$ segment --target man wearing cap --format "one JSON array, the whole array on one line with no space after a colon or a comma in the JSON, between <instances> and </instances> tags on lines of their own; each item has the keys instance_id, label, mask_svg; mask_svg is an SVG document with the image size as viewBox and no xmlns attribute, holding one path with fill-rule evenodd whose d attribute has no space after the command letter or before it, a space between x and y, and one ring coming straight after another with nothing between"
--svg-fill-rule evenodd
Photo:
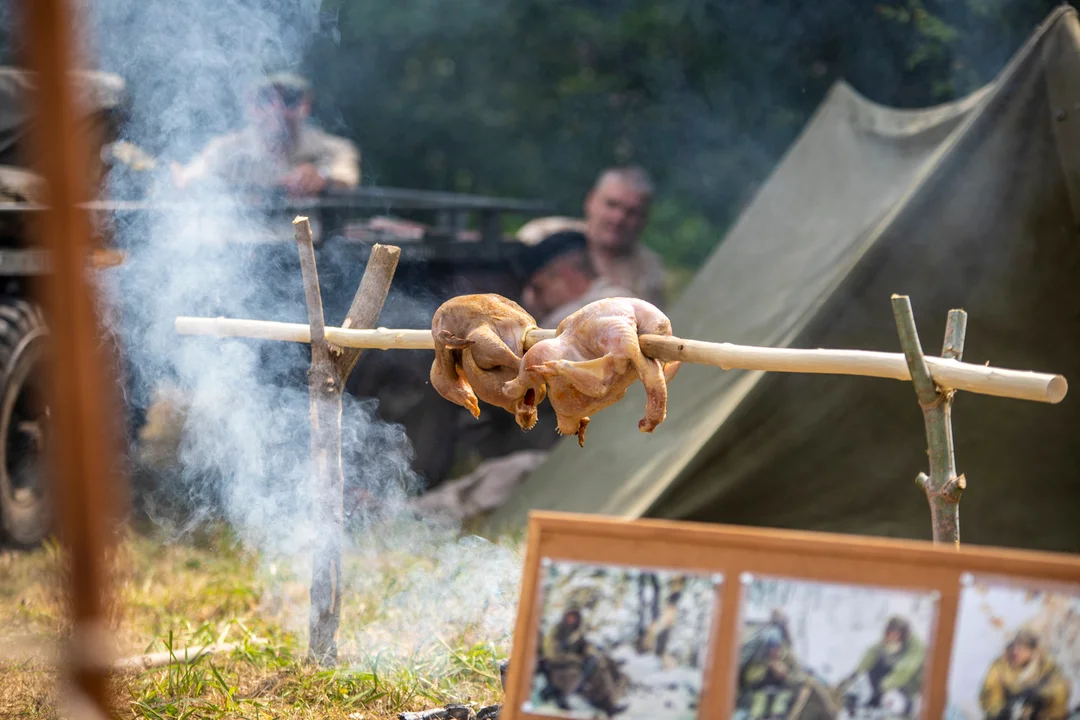
<instances>
[{"instance_id":1,"label":"man wearing cap","mask_svg":"<svg viewBox=\"0 0 1080 720\"><path fill-rule=\"evenodd\" d=\"M256 90L249 107L250 123L243 129L214 139L185 167L173 165L173 180L180 189L197 180L213 174L232 186L254 188L278 187L293 195L315 195L330 187L356 187L360 181L360 152L350 140L323 132L306 121L311 111L312 94L308 80L291 73L271 74Z\"/></svg>"},{"instance_id":2,"label":"man wearing cap","mask_svg":"<svg viewBox=\"0 0 1080 720\"><path fill-rule=\"evenodd\" d=\"M598 273L590 254L588 241L584 233L569 230L555 233L523 252L523 268L527 281L523 295L523 303L528 311L536 317L541 327L553 329L570 314L599 299L614 297L636 297L635 293L626 287L613 283L609 278Z\"/></svg>"},{"instance_id":3,"label":"man wearing cap","mask_svg":"<svg viewBox=\"0 0 1080 720\"><path fill-rule=\"evenodd\" d=\"M422 513L443 514L459 519L470 518L495 509L545 461L551 449L560 437L555 431L557 423L549 403L539 405L537 425L527 433L522 432L510 414L496 408L489 408L481 417L482 425L468 415L462 435L471 436L468 446L480 449L487 458L467 475L451 480L413 502L413 508ZM634 297L633 293L598 275L590 260L586 238L581 232L565 231L549 236L523 253L521 270L526 280L523 304L542 328L553 329L566 317L593 301L609 297Z\"/></svg>"},{"instance_id":4,"label":"man wearing cap","mask_svg":"<svg viewBox=\"0 0 1080 720\"><path fill-rule=\"evenodd\" d=\"M583 220L563 217L540 218L529 222L518 231L517 238L530 247L551 235L569 231L581 232L587 240L589 256L596 273L615 285L630 289L634 295L663 309L666 302L666 273L659 255L641 243L640 236L648 221L654 189L648 174L640 166L610 167L601 172L585 199Z\"/></svg>"},{"instance_id":5,"label":"man wearing cap","mask_svg":"<svg viewBox=\"0 0 1080 720\"><path fill-rule=\"evenodd\" d=\"M636 166L608 168L601 173L585 200L585 234L588 240L590 258L598 273L616 284L628 287L640 298L662 308L666 301L666 276L660 257L641 243L640 236L648 222L654 190L652 182L645 170Z\"/></svg>"},{"instance_id":6,"label":"man wearing cap","mask_svg":"<svg viewBox=\"0 0 1080 720\"><path fill-rule=\"evenodd\" d=\"M281 189L295 196L314 196L329 187L356 187L360 181L360 153L351 141L327 133L308 123L312 98L311 88L306 79L291 73L276 73L268 76L254 91L249 103L249 124L240 130L214 138L186 167L175 163L171 167L173 184L181 190L211 176L237 190L262 190ZM144 462L151 466L174 459L185 414L183 399L170 388L158 388L159 395L147 411L147 424L141 429L140 444ZM288 241L295 231L287 218L280 221L270 233ZM322 229L316 217L311 219L312 234L318 238Z\"/></svg>"}]
</instances>

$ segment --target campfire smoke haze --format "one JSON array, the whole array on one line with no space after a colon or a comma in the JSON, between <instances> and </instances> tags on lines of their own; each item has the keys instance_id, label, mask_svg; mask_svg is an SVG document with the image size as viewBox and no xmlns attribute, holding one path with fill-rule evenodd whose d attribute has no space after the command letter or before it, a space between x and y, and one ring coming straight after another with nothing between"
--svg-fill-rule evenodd
<instances>
[{"instance_id":1,"label":"campfire smoke haze","mask_svg":"<svg viewBox=\"0 0 1080 720\"><path fill-rule=\"evenodd\" d=\"M336 44L338 11L315 0L81 0L83 20L78 32L89 55L87 65L120 74L127 84L131 113L121 135L159 158L151 201L165 203L186 199L205 204L202 212L165 212L120 220L117 242L129 254L126 264L101 275L134 378L132 404L144 407L155 387L179 387L188 406L177 475L151 496L183 497L191 509L180 519L178 533L223 515L246 546L260 550L270 581L270 601L289 594L277 578L292 577L303 591L310 574L310 545L321 529L310 522L308 397L302 371L307 363L307 346L182 337L173 332L175 316L220 316L307 323L299 268L257 261L267 248L237 246L241 239L274 231L291 236L290 216L264 217L224 186L207 186L183 197L169 186L169 161L186 161L213 136L242 126L244 98L267 68L302 67L313 47ZM363 118L365 135L384 138L389 152L365 152L367 178L379 164L394 183L434 161L425 143L438 144L438 166L466 167L482 153L500 162L487 170L500 193L543 196L574 212L597 167L579 157L581 145L562 141L567 128L594 134L600 148L631 119L634 156L654 173L663 196L687 201L654 215L656 246L674 241L665 231L686 212L705 208L718 228L729 221L733 198L748 198L835 80L842 76L876 102L902 102L906 46L882 44L882 23L873 8L839 0L772 8L740 2L691 4L707 12L693 22L695 34L720 26L732 47L722 73L698 75L672 59L651 68L647 96L653 111L612 109L607 96L573 98L550 120L537 112L504 127L501 94L480 94L475 111L455 110L453 132L415 120L417 101L462 91L463 77L480 88L510 88L530 78L529 63L496 61L494 53L538 31L516 3L467 1L446 12L436 2L416 3L406 14L388 15L377 3L351 3L348 22L371 31L337 52L334 69L316 73L319 112L329 131L348 135L342 118ZM346 579L355 590L386 588L385 615L355 635L346 600L340 637L349 652L411 654L416 647L471 623L486 639L506 644L511 631L521 567L515 552L474 539L458 542L454 525L414 521L404 502L421 485L410 469L411 449L402 428L378 421L373 403L344 396L343 439L346 485L365 489L378 501L352 523ZM411 61L438 38L457 37L478 55L459 58L459 72L416 90L403 81ZM422 328L430 318L430 300L398 298L392 290L379 324ZM967 67L987 81L1021 40L993 41L997 56L971 50ZM490 152L514 135L540 137L544 152ZM17 13L0 0L0 39L19 42ZM306 595L301 591L290 622L306 634ZM322 280L341 274L330 255L319 258ZM553 35L546 42L579 50L578 38ZM398 102L368 105L363 98L391 94ZM118 198L132 194L122 179L111 191ZM326 322L337 325L343 314L327 306ZM1016 3L995 0L985 17ZM624 9L612 9L611 22L623 18Z\"/></svg>"},{"instance_id":2,"label":"campfire smoke haze","mask_svg":"<svg viewBox=\"0 0 1080 720\"><path fill-rule=\"evenodd\" d=\"M177 315L221 316L307 322L299 269L257 261L269 248L242 244L241 240L271 233L292 236L291 216L268 216L245 208L241 198L226 186L209 184L181 193L170 186L169 162L186 162L211 136L238 128L245 122L243 101L268 69L299 68L309 42L328 30L318 1L189 0L180 4L134 0L83 0L80 36L88 51L87 66L120 74L127 84L130 108L121 137L154 153L159 159L149 201L166 204L183 201L201 210L172 210L116 221L117 244L129 254L126 264L103 275L103 294L133 377L131 403L144 406L155 387L178 387L186 412L176 475L154 493L183 499L185 512L167 526L179 535L223 516L245 547L259 550L266 573L269 605L290 594L297 602L285 606L286 624L306 638L311 542L324 529L311 522L309 403L303 372L309 357L308 345L179 337L173 327ZM344 607L339 642L351 658L430 655L468 626L477 642L492 642L506 652L516 605L521 560L515 551L473 537L460 540L454 524L416 520L405 505L421 484L410 468L411 448L402 428L377 419L374 404L345 395L343 417L343 460L347 485L367 492L375 500L347 521L345 588L383 592L382 614L365 626ZM390 295L381 322L424 315L415 303ZM109 189L114 197L125 197L131 189L120 184ZM327 324L342 321L327 307ZM332 275L334 268L320 267L320 275Z\"/></svg>"}]
</instances>

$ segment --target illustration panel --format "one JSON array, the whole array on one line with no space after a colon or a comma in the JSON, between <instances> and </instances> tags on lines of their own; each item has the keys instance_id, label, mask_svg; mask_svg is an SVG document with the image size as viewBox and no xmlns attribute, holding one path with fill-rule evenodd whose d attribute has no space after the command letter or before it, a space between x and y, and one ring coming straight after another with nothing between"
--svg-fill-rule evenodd
<instances>
[{"instance_id":1,"label":"illustration panel","mask_svg":"<svg viewBox=\"0 0 1080 720\"><path fill-rule=\"evenodd\" d=\"M530 695L523 709L530 713L567 718L618 718L622 720L693 720L697 718L718 599L719 576L667 570L544 560L542 566L539 644Z\"/></svg>"},{"instance_id":2,"label":"illustration panel","mask_svg":"<svg viewBox=\"0 0 1080 720\"><path fill-rule=\"evenodd\" d=\"M1080 720L1080 587L1060 589L1027 585L1003 579L978 578L967 575L963 578L951 658L947 693L948 701L946 717L950 720L977 720L1005 718Z\"/></svg>"},{"instance_id":3,"label":"illustration panel","mask_svg":"<svg viewBox=\"0 0 1080 720\"><path fill-rule=\"evenodd\" d=\"M904 720L918 718L929 677L928 664L937 618L938 593L744 575L737 663L735 720L770 720L777 717L793 720Z\"/></svg>"}]
</instances>

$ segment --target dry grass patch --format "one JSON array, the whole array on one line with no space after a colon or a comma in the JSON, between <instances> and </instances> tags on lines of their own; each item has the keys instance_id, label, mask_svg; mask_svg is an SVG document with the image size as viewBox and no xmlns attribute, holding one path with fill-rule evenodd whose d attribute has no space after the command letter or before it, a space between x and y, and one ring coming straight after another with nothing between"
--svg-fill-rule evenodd
<instances>
[{"instance_id":1,"label":"dry grass patch","mask_svg":"<svg viewBox=\"0 0 1080 720\"><path fill-rule=\"evenodd\" d=\"M447 625L448 636L436 633L410 652L401 653L402 637L396 637L396 651L370 654L370 648L382 647L380 635L401 635L404 627L416 624L417 607L403 607L399 598L410 596L411 583L432 582L442 566L438 562L404 553L380 553L377 557L351 558L344 572L349 593L344 594L339 668L324 670L306 661L307 578L261 563L258 554L244 550L227 532L219 530L182 542L164 542L160 536L127 533L111 561L117 596L109 612L119 656L182 649L221 640L243 643L231 653L203 657L185 665L122 673L115 678L115 705L121 717L159 720L186 718L302 718L372 720L449 703L474 704L478 708L501 700L497 664L510 648L490 642L476 624ZM57 718L53 696L56 641L66 632L60 581L64 563L57 546L50 544L29 553L0 550L0 718ZM446 607L432 607L434 628ZM461 600L451 594L435 600L445 604Z\"/></svg>"}]
</instances>

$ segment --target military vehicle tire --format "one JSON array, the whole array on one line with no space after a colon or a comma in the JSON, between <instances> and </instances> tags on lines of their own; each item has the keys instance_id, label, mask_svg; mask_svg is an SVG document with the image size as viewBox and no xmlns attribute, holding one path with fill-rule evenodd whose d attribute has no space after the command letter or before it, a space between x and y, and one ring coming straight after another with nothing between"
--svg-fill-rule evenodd
<instances>
[{"instance_id":1,"label":"military vehicle tire","mask_svg":"<svg viewBox=\"0 0 1080 720\"><path fill-rule=\"evenodd\" d=\"M48 410L42 391L42 362L48 333L42 314L36 306L23 300L8 297L0 299L0 422L0 540L22 547L36 546L50 530L51 514L46 493L42 460L47 428Z\"/></svg>"}]
</instances>

